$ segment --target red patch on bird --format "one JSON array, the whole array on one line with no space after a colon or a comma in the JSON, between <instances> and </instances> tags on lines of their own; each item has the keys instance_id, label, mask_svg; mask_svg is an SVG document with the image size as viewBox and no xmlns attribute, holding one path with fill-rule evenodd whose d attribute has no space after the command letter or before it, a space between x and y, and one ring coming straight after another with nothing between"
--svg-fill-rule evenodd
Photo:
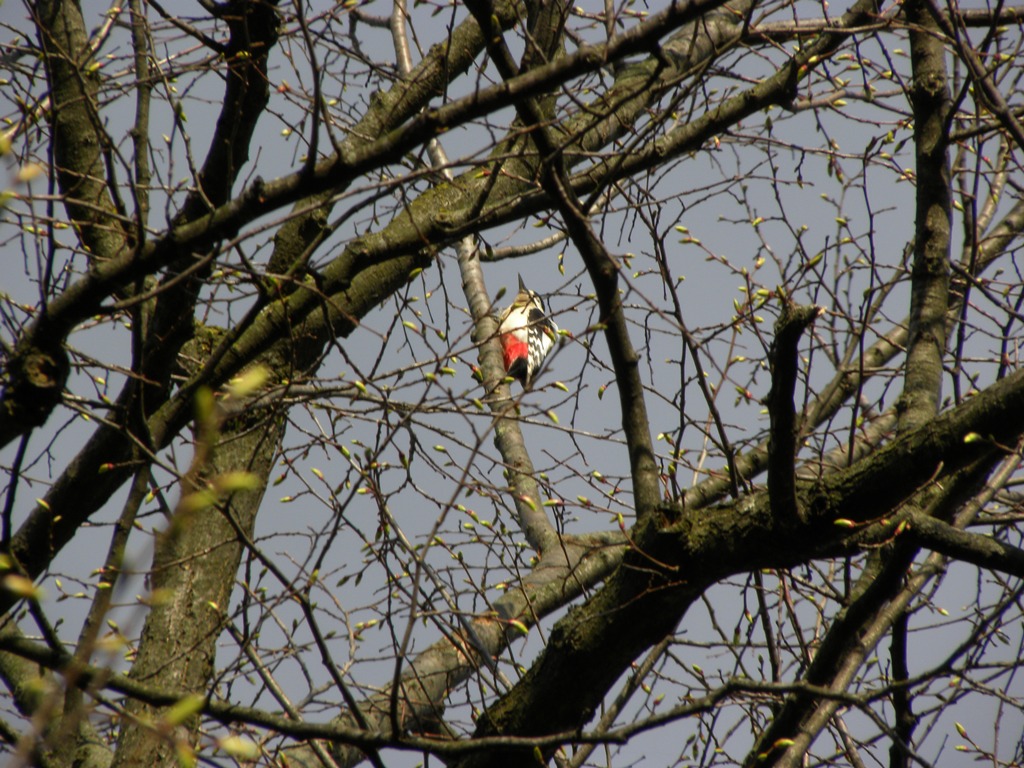
<instances>
[{"instance_id":1,"label":"red patch on bird","mask_svg":"<svg viewBox=\"0 0 1024 768\"><path fill-rule=\"evenodd\" d=\"M505 370L508 371L516 360L528 358L528 346L526 342L516 338L512 333L501 335L501 341L503 352L503 359Z\"/></svg>"}]
</instances>

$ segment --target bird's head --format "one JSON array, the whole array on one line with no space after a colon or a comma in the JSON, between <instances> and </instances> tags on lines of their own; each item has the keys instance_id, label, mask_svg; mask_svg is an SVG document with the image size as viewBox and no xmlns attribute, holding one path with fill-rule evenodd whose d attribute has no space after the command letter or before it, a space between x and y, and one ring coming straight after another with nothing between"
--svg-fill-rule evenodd
<instances>
[{"instance_id":1,"label":"bird's head","mask_svg":"<svg viewBox=\"0 0 1024 768\"><path fill-rule=\"evenodd\" d=\"M521 308L536 307L544 311L545 309L543 301L538 293L527 288L520 274L518 278L519 284L519 290L512 304L513 308Z\"/></svg>"}]
</instances>

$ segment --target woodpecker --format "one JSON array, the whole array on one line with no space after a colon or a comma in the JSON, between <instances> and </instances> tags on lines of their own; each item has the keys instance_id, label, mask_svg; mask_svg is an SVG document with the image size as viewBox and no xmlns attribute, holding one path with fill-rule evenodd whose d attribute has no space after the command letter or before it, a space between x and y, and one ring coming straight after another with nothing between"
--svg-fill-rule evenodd
<instances>
[{"instance_id":1,"label":"woodpecker","mask_svg":"<svg viewBox=\"0 0 1024 768\"><path fill-rule=\"evenodd\" d=\"M498 332L502 347L504 364L507 374L519 380L524 388L529 387L545 358L552 348L557 330L555 323L547 316L543 301L537 293L526 288L520 275L519 280L519 291L513 303L500 314Z\"/></svg>"}]
</instances>

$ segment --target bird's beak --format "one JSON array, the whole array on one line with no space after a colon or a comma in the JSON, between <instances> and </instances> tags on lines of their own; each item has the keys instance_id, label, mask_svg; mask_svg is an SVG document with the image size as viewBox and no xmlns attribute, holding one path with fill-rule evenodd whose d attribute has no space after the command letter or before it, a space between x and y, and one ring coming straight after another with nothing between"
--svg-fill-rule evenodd
<instances>
[{"instance_id":1,"label":"bird's beak","mask_svg":"<svg viewBox=\"0 0 1024 768\"><path fill-rule=\"evenodd\" d=\"M527 290L521 275L518 275L519 289L521 291L525 291Z\"/></svg>"}]
</instances>

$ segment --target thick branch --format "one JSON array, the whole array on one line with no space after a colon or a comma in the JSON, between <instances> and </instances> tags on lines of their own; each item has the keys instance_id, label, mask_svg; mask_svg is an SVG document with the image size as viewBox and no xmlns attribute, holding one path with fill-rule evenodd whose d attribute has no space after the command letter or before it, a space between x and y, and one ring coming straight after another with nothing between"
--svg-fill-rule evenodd
<instances>
[{"instance_id":1,"label":"thick branch","mask_svg":"<svg viewBox=\"0 0 1024 768\"><path fill-rule=\"evenodd\" d=\"M941 396L942 363L946 345L946 319L949 297L949 264L952 200L947 141L951 104L947 82L944 46L936 34L937 26L926 6L927 0L914 0L903 5L910 25L910 33L913 82L910 95L914 118L914 141L917 176L915 242L911 281L911 308L900 429L922 425L937 412Z\"/></svg>"},{"instance_id":2,"label":"thick branch","mask_svg":"<svg viewBox=\"0 0 1024 768\"><path fill-rule=\"evenodd\" d=\"M99 70L95 66L79 4L70 0L45 0L34 5L35 17L50 89L51 108L49 114L52 129L57 175L67 212L88 253L100 262L122 257L129 240L121 225L121 217L107 187L102 151L109 140L103 131L99 117L97 98L100 82Z\"/></svg>"},{"instance_id":3,"label":"thick branch","mask_svg":"<svg viewBox=\"0 0 1024 768\"><path fill-rule=\"evenodd\" d=\"M154 592L168 596L149 610L130 677L154 686L204 694L208 691L219 637L243 551L235 526L251 535L284 429L284 418L280 414L255 411L235 418L221 435L216 429L199 436L194 467L181 484L182 504L157 542L150 579ZM143 765L158 767L178 765L174 741L154 736L151 724L162 713L139 702L129 702L126 710L133 715L122 723L113 768ZM216 506L198 511L186 509L187 498L223 473L247 471L260 483L257 490L236 492ZM198 737L198 717L183 724L191 741Z\"/></svg>"},{"instance_id":4,"label":"thick branch","mask_svg":"<svg viewBox=\"0 0 1024 768\"><path fill-rule=\"evenodd\" d=\"M912 515L908 535L921 546L950 557L977 565L982 570L999 571L1024 579L1024 551L988 536L970 533L937 519L921 515Z\"/></svg>"},{"instance_id":5,"label":"thick branch","mask_svg":"<svg viewBox=\"0 0 1024 768\"><path fill-rule=\"evenodd\" d=\"M907 641L908 631L908 616L906 611L901 611L894 623L890 648L890 657L892 669L892 678L895 685L892 695L892 701L895 718L894 730L895 736L889 750L889 768L911 768L910 750L912 735L918 721L913 712L910 692L905 685L909 678Z\"/></svg>"},{"instance_id":6,"label":"thick branch","mask_svg":"<svg viewBox=\"0 0 1024 768\"><path fill-rule=\"evenodd\" d=\"M797 19L790 21L774 21L752 25L743 38L744 43L753 43L765 39L781 42L820 33L836 26L836 21L823 17L815 19ZM1019 23L1024 19L1024 7L1016 6L988 9L989 8L968 9L957 7L949 9L938 8L937 4L933 3L935 9L943 18L943 26L954 22L962 24L966 27L991 27L997 25ZM865 29L884 29L903 22L901 8L897 8L895 13L888 14L878 20L875 24L865 25Z\"/></svg>"},{"instance_id":7,"label":"thick branch","mask_svg":"<svg viewBox=\"0 0 1024 768\"><path fill-rule=\"evenodd\" d=\"M262 2L236 0L227 5L223 14L231 34L222 52L227 62L222 105L202 168L198 171L195 188L188 195L174 219L174 227L194 220L229 201L239 175L248 162L252 139L269 102L268 62L278 39L279 20L276 8L277 0ZM178 249L178 255L163 278L146 327L146 337L143 345L140 378L148 384L142 397L146 416L165 400L170 377L175 366L178 350L193 336L194 308L203 287L203 277L210 272L212 266L194 270L201 257L190 249Z\"/></svg>"},{"instance_id":8,"label":"thick branch","mask_svg":"<svg viewBox=\"0 0 1024 768\"><path fill-rule=\"evenodd\" d=\"M771 368L772 382L767 404L770 420L768 475L768 490L773 514L778 521L797 521L800 517L795 494L795 465L797 450L797 423L793 397L798 375L798 345L803 332L823 311L815 306L794 307L784 299L783 310L775 326L775 335L771 350Z\"/></svg>"}]
</instances>

